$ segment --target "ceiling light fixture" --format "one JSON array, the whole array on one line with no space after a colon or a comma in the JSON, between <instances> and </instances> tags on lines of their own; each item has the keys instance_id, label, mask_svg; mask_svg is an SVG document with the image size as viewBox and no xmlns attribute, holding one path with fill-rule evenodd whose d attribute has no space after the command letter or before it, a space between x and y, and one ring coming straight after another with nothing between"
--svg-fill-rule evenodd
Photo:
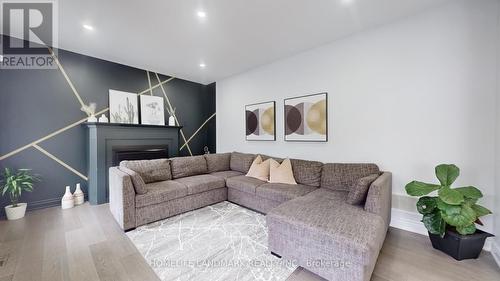
<instances>
[{"instance_id":1,"label":"ceiling light fixture","mask_svg":"<svg viewBox=\"0 0 500 281\"><path fill-rule=\"evenodd\" d=\"M341 3L345 5L348 5L353 3L355 1L353 0L341 0Z\"/></svg>"},{"instance_id":2,"label":"ceiling light fixture","mask_svg":"<svg viewBox=\"0 0 500 281\"><path fill-rule=\"evenodd\" d=\"M206 18L207 14L206 16L206 12L202 11L198 11L197 14L198 17L204 19L202 18Z\"/></svg>"},{"instance_id":3,"label":"ceiling light fixture","mask_svg":"<svg viewBox=\"0 0 500 281\"><path fill-rule=\"evenodd\" d=\"M87 24L83 24L83 28L87 29L85 30L90 30L90 31L94 30L94 27L92 26Z\"/></svg>"},{"instance_id":4,"label":"ceiling light fixture","mask_svg":"<svg viewBox=\"0 0 500 281\"><path fill-rule=\"evenodd\" d=\"M204 63L200 63L199 66L201 68L205 68L206 66L206 64Z\"/></svg>"}]
</instances>

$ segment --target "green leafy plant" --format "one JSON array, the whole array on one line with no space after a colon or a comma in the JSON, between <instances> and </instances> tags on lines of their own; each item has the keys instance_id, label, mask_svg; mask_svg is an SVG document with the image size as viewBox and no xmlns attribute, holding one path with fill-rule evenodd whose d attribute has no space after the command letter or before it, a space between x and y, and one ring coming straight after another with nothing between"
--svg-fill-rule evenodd
<instances>
[{"instance_id":1,"label":"green leafy plant","mask_svg":"<svg viewBox=\"0 0 500 281\"><path fill-rule=\"evenodd\" d=\"M31 170L27 169L19 169L16 171L12 171L8 168L5 168L4 172L0 181L0 187L2 191L2 196L5 196L7 193L14 208L18 206L18 201L23 191L29 192L33 191L33 186L34 182L39 181L39 176L30 174Z\"/></svg>"},{"instance_id":2,"label":"green leafy plant","mask_svg":"<svg viewBox=\"0 0 500 281\"><path fill-rule=\"evenodd\" d=\"M423 215L422 221L429 232L444 237L445 231L448 225L455 228L457 232L463 235L468 235L476 232L476 223L482 225L482 223L478 218L492 213L491 211L484 207L476 203L483 195L480 190L472 186L454 188L450 188L461 172L456 165L450 164L442 164L435 167L435 172L440 184L431 184L417 181L413 181L407 184L405 188L407 193L412 196L416 196L420 197L417 203L417 209L419 213ZM426 196L435 191L437 191L437 196Z\"/></svg>"}]
</instances>

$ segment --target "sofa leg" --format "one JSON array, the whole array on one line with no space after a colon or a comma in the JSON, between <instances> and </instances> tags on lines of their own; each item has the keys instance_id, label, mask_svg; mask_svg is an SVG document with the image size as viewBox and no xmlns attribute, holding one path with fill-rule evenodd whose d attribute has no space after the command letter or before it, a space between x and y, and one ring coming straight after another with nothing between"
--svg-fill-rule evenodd
<instances>
[{"instance_id":1,"label":"sofa leg","mask_svg":"<svg viewBox=\"0 0 500 281\"><path fill-rule=\"evenodd\" d=\"M281 258L283 257L271 251L271 254L277 257L277 258Z\"/></svg>"}]
</instances>

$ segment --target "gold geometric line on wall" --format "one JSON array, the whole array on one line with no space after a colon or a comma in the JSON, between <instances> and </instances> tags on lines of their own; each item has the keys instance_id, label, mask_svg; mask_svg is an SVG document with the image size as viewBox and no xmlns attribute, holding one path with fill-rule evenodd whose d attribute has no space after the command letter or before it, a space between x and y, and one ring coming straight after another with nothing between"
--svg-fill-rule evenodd
<instances>
[{"instance_id":1,"label":"gold geometric line on wall","mask_svg":"<svg viewBox=\"0 0 500 281\"><path fill-rule=\"evenodd\" d=\"M146 70L146 72L148 80L149 87L150 91L150 95L153 96L153 92L151 82L150 75L148 70Z\"/></svg>"},{"instance_id":2,"label":"gold geometric line on wall","mask_svg":"<svg viewBox=\"0 0 500 281\"><path fill-rule=\"evenodd\" d=\"M217 113L213 113L209 118L204 121L204 122L192 135L180 148L179 150L182 150L196 135L216 114Z\"/></svg>"},{"instance_id":3,"label":"gold geometric line on wall","mask_svg":"<svg viewBox=\"0 0 500 281\"><path fill-rule=\"evenodd\" d=\"M27 149L31 147L36 144L40 143L68 130L87 121L88 117L86 117L68 125L68 126L64 127L53 132L30 143L20 147L4 155L0 156L0 161L10 157ZM153 89L160 86L160 84L165 84L176 78L172 77L150 88ZM100 115L109 111L109 107L107 107L95 113L96 116ZM148 88L137 95L141 95L148 92L149 90Z\"/></svg>"},{"instance_id":4,"label":"gold geometric line on wall","mask_svg":"<svg viewBox=\"0 0 500 281\"><path fill-rule=\"evenodd\" d=\"M66 72L63 67L58 58L50 47L47 47L50 53L67 82L72 90L74 94L78 100L82 108L85 104L82 99L75 87L69 78Z\"/></svg>"},{"instance_id":5,"label":"gold geometric line on wall","mask_svg":"<svg viewBox=\"0 0 500 281\"><path fill-rule=\"evenodd\" d=\"M166 92L163 86L164 85L160 83L160 85L161 89L169 107L171 113L172 111L173 113L173 108L167 95L166 96ZM187 142L183 131L181 127L180 132L182 137L185 143ZM175 113L174 112L173 116L178 127L180 124ZM187 145L187 149L191 156L193 156L192 152L188 144ZM159 82L160 80L158 75L159 74L155 72L156 77Z\"/></svg>"},{"instance_id":6,"label":"gold geometric line on wall","mask_svg":"<svg viewBox=\"0 0 500 281\"><path fill-rule=\"evenodd\" d=\"M47 135L28 144L18 148L0 157L0 161L12 156L29 148L35 145L51 138L70 129L87 121L88 117L79 120L67 126L57 130ZM96 113L96 115L99 115L108 111L109 109L110 108L106 108Z\"/></svg>"},{"instance_id":7,"label":"gold geometric line on wall","mask_svg":"<svg viewBox=\"0 0 500 281\"><path fill-rule=\"evenodd\" d=\"M72 172L80 177L85 180L88 181L88 178L58 158L39 146L35 144L32 146L47 156L61 165Z\"/></svg>"},{"instance_id":8,"label":"gold geometric line on wall","mask_svg":"<svg viewBox=\"0 0 500 281\"><path fill-rule=\"evenodd\" d=\"M162 82L157 84L154 86L144 90L143 91L138 93L138 95L141 95L153 90L161 86L162 85L167 83L176 78L174 77L172 77ZM159 79L158 81L160 81Z\"/></svg>"}]
</instances>

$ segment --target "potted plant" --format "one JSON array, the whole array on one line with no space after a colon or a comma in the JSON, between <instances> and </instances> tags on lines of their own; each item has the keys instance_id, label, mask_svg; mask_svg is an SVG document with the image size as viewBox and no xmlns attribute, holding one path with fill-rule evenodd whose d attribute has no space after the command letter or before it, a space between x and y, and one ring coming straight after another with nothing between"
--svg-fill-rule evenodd
<instances>
[{"instance_id":1,"label":"potted plant","mask_svg":"<svg viewBox=\"0 0 500 281\"><path fill-rule=\"evenodd\" d=\"M420 197L416 205L419 213L423 215L422 221L429 233L429 236L433 247L444 252L458 260L469 259L478 257L484 245L486 237L494 236L476 228L476 224L483 225L479 218L485 215L491 214L491 211L476 203L483 196L480 190L472 186L453 188L450 187L459 175L460 171L458 167L452 164L442 164L435 167L435 172L440 184L432 184L416 181L408 183L405 188L407 193L412 196L416 196ZM437 190L437 196L426 196L429 194Z\"/></svg>"},{"instance_id":2,"label":"potted plant","mask_svg":"<svg viewBox=\"0 0 500 281\"><path fill-rule=\"evenodd\" d=\"M0 181L0 188L2 191L2 196L9 195L11 203L11 205L6 206L5 209L6 215L8 220L14 220L19 219L24 217L27 205L27 203L19 203L18 201L23 191L31 192L33 189L33 183L39 180L38 176L31 174L29 169L20 169L16 171L12 171L8 168L5 168L2 178Z\"/></svg>"}]
</instances>

